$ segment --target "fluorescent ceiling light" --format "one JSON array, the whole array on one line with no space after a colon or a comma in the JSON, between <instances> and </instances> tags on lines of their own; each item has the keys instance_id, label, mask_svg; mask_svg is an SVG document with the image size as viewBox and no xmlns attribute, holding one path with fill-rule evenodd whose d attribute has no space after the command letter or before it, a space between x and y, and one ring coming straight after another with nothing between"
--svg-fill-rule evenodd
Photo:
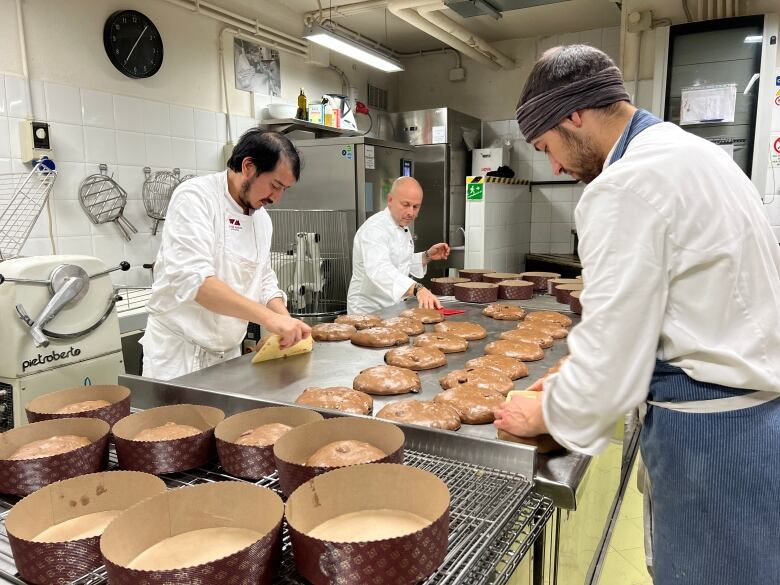
<instances>
[{"instance_id":1,"label":"fluorescent ceiling light","mask_svg":"<svg viewBox=\"0 0 780 585\"><path fill-rule=\"evenodd\" d=\"M744 43L761 43L763 39L764 38L760 35L755 35L751 36L746 36L744 40Z\"/></svg>"},{"instance_id":2,"label":"fluorescent ceiling light","mask_svg":"<svg viewBox=\"0 0 780 585\"><path fill-rule=\"evenodd\" d=\"M400 62L372 48L355 41L316 24L312 25L306 28L303 36L310 41L321 45L365 64L386 72L398 72L404 70Z\"/></svg>"}]
</instances>

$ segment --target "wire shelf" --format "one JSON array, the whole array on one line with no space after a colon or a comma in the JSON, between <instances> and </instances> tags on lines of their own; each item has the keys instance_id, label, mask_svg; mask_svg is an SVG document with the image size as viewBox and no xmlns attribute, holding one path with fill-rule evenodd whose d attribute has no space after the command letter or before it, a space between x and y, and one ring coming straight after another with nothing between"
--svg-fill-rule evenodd
<instances>
[{"instance_id":1,"label":"wire shelf","mask_svg":"<svg viewBox=\"0 0 780 585\"><path fill-rule=\"evenodd\" d=\"M123 299L116 302L116 311L120 314L138 310L145 310L145 306L151 295L151 287L117 287L116 291Z\"/></svg>"},{"instance_id":2,"label":"wire shelf","mask_svg":"<svg viewBox=\"0 0 780 585\"><path fill-rule=\"evenodd\" d=\"M58 173L42 163L38 163L30 172L0 174L0 205L7 201L0 213L0 261L18 256L49 197Z\"/></svg>"},{"instance_id":3,"label":"wire shelf","mask_svg":"<svg viewBox=\"0 0 780 585\"><path fill-rule=\"evenodd\" d=\"M433 472L448 485L451 495L450 528L448 551L444 562L437 572L425 581L424 585L504 585L541 533L553 510L552 501L530 491L532 486L523 476L413 451L406 451L405 464ZM0 582L22 585L27 585L17 577L5 529L5 517L19 498L0 498ZM237 481L214 463L192 471L161 476L171 489L210 482ZM275 583L279 585L307 585L295 569L289 537L285 528L282 565ZM106 570L101 567L76 580L70 585L105 585L107 581ZM281 495L278 478L275 474L251 483L272 489ZM110 458L110 468L117 468L116 457L112 450Z\"/></svg>"}]
</instances>

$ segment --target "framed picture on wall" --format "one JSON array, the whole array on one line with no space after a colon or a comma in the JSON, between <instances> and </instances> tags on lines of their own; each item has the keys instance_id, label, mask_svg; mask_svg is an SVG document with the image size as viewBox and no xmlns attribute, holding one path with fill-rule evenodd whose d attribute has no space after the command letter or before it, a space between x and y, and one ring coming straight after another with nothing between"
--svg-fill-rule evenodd
<instances>
[{"instance_id":1,"label":"framed picture on wall","mask_svg":"<svg viewBox=\"0 0 780 585\"><path fill-rule=\"evenodd\" d=\"M234 38L234 57L235 87L239 90L258 93L262 95L278 97L281 95L281 77L279 51L268 47L264 47L247 40Z\"/></svg>"}]
</instances>

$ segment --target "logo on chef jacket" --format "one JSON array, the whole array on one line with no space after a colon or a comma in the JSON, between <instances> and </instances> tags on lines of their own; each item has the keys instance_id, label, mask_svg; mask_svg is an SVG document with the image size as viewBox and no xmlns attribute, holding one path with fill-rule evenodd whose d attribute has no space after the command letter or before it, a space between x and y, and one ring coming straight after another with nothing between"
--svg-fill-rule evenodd
<instances>
[{"instance_id":1,"label":"logo on chef jacket","mask_svg":"<svg viewBox=\"0 0 780 585\"><path fill-rule=\"evenodd\" d=\"M66 351L61 351L53 350L49 353L44 354L40 353L35 357L31 359L22 361L22 370L23 372L30 368L47 364L51 364L58 361L67 359L71 357L77 357L82 353L80 349L72 346Z\"/></svg>"},{"instance_id":2,"label":"logo on chef jacket","mask_svg":"<svg viewBox=\"0 0 780 585\"><path fill-rule=\"evenodd\" d=\"M242 229L241 223L239 219L237 218L228 218L227 220L228 224L228 228L232 231L241 231Z\"/></svg>"}]
</instances>

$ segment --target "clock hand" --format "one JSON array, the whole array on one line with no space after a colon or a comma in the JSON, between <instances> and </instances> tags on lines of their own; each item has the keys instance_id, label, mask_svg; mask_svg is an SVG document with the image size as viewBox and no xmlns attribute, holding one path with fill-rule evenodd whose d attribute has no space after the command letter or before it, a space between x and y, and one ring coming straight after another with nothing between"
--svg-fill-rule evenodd
<instances>
[{"instance_id":1,"label":"clock hand","mask_svg":"<svg viewBox=\"0 0 780 585\"><path fill-rule=\"evenodd\" d=\"M148 25L146 25L137 39L132 47L123 64L124 65L126 65L129 59L133 53L141 39L147 30L148 29Z\"/></svg>"}]
</instances>

